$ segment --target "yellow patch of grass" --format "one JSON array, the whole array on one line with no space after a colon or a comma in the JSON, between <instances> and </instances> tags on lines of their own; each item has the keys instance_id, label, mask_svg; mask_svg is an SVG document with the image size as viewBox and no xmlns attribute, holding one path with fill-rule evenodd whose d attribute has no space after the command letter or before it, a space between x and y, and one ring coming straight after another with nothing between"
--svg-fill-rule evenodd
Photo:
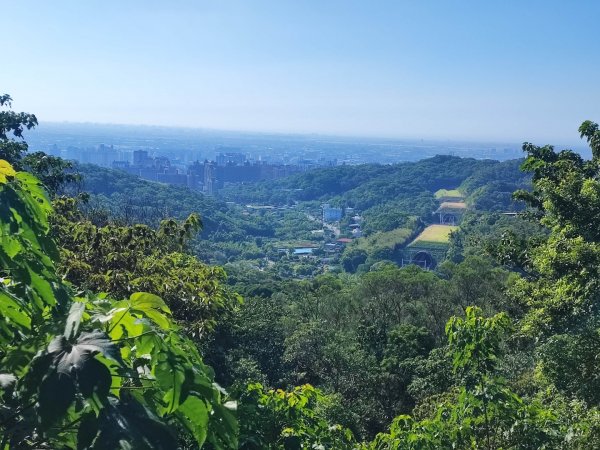
<instances>
[{"instance_id":1,"label":"yellow patch of grass","mask_svg":"<svg viewBox=\"0 0 600 450\"><path fill-rule=\"evenodd\" d=\"M436 191L434 195L436 199L442 198L445 197L463 197L463 194L457 189L441 189L437 191Z\"/></svg>"},{"instance_id":2,"label":"yellow patch of grass","mask_svg":"<svg viewBox=\"0 0 600 450\"><path fill-rule=\"evenodd\" d=\"M409 245L417 245L426 243L439 244L447 244L449 241L450 233L457 230L459 228L456 226L440 225L430 225L421 232L417 238Z\"/></svg>"}]
</instances>

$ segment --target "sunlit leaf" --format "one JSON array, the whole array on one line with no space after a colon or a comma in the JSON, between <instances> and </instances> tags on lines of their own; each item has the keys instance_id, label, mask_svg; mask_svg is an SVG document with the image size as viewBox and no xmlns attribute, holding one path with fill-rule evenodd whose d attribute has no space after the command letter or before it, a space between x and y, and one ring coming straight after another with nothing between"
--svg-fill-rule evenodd
<instances>
[{"instance_id":1,"label":"sunlit leaf","mask_svg":"<svg viewBox=\"0 0 600 450\"><path fill-rule=\"evenodd\" d=\"M31 324L31 319L26 311L26 307L19 300L8 294L0 291L0 320L8 321L12 322L16 325L30 330Z\"/></svg>"},{"instance_id":2,"label":"sunlit leaf","mask_svg":"<svg viewBox=\"0 0 600 450\"><path fill-rule=\"evenodd\" d=\"M184 422L189 431L194 437L200 446L204 443L207 433L207 428L209 417L207 406L204 401L194 396L189 396L184 403L179 406L177 413L183 416L185 420Z\"/></svg>"},{"instance_id":3,"label":"sunlit leaf","mask_svg":"<svg viewBox=\"0 0 600 450\"><path fill-rule=\"evenodd\" d=\"M85 311L85 304L81 302L74 302L71 306L67 319L65 328L64 335L67 339L77 335L79 327L83 314Z\"/></svg>"},{"instance_id":4,"label":"sunlit leaf","mask_svg":"<svg viewBox=\"0 0 600 450\"><path fill-rule=\"evenodd\" d=\"M6 183L7 179L7 177L14 177L16 173L12 166L6 161L0 159L0 183Z\"/></svg>"},{"instance_id":5,"label":"sunlit leaf","mask_svg":"<svg viewBox=\"0 0 600 450\"><path fill-rule=\"evenodd\" d=\"M169 321L165 315L166 314L171 314L169 309L161 298L155 295L147 293L134 293L130 298L130 306L133 311L140 312L153 321L163 329L168 329L170 325Z\"/></svg>"}]
</instances>

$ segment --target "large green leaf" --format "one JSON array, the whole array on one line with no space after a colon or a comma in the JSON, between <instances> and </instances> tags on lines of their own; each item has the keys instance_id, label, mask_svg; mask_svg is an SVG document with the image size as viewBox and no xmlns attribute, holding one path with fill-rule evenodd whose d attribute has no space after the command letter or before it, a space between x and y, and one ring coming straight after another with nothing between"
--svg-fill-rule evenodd
<instances>
[{"instance_id":1,"label":"large green leaf","mask_svg":"<svg viewBox=\"0 0 600 450\"><path fill-rule=\"evenodd\" d=\"M147 293L135 293L127 300L119 301L114 304L112 309L105 314L97 315L93 319L103 322L109 323L109 333L112 339L120 339L125 333L129 337L141 335L146 330L141 319L146 318L152 323L158 325L161 329L166 330L171 329L171 322L165 314L170 314L170 310L161 298L155 295Z\"/></svg>"},{"instance_id":2,"label":"large green leaf","mask_svg":"<svg viewBox=\"0 0 600 450\"><path fill-rule=\"evenodd\" d=\"M14 326L21 327L27 329L31 329L31 319L27 311L27 306L19 299L5 292L0 291L0 318L7 326L9 330ZM10 335L14 334L14 330L10 331Z\"/></svg>"},{"instance_id":3,"label":"large green leaf","mask_svg":"<svg viewBox=\"0 0 600 450\"><path fill-rule=\"evenodd\" d=\"M32 216L35 217L40 225L47 230L49 226L48 221L48 215L51 213L52 209L48 196L44 189L42 184L31 174L24 172L18 172L15 178L19 181L26 192L18 192L22 200L27 206Z\"/></svg>"},{"instance_id":4,"label":"large green leaf","mask_svg":"<svg viewBox=\"0 0 600 450\"><path fill-rule=\"evenodd\" d=\"M46 427L63 418L68 408L73 402L75 398L75 387L72 378L66 374L57 372L53 372L44 378L39 388L38 402L38 406L37 410L42 428Z\"/></svg>"},{"instance_id":5,"label":"large green leaf","mask_svg":"<svg viewBox=\"0 0 600 450\"><path fill-rule=\"evenodd\" d=\"M111 339L118 340L122 338L124 334L129 337L134 336L139 336L144 330L144 326L137 317L132 316L128 301L115 302L112 309L107 312L93 315L93 320L102 323L107 323Z\"/></svg>"},{"instance_id":6,"label":"large green leaf","mask_svg":"<svg viewBox=\"0 0 600 450\"><path fill-rule=\"evenodd\" d=\"M71 305L65 328L64 335L67 339L77 335L79 327L83 314L85 311L85 303L79 302L75 302L71 304Z\"/></svg>"},{"instance_id":7,"label":"large green leaf","mask_svg":"<svg viewBox=\"0 0 600 450\"><path fill-rule=\"evenodd\" d=\"M112 377L110 371L103 363L92 357L77 373L77 379L80 392L86 397L92 397L95 393L101 398L107 397L112 384Z\"/></svg>"},{"instance_id":8,"label":"large green leaf","mask_svg":"<svg viewBox=\"0 0 600 450\"><path fill-rule=\"evenodd\" d=\"M73 345L63 336L58 336L54 338L48 347L48 355L37 359L51 363L39 364L35 371L52 369L43 379L39 389L38 406L38 412L42 427L49 426L64 415L69 407L74 401L76 392L76 380L82 395L86 397L91 397L95 394L105 398L108 394L112 379L109 369L94 357L97 354L101 354L105 357L121 363L120 354L118 348L106 338L105 334L101 332L83 333Z\"/></svg>"},{"instance_id":9,"label":"large green leaf","mask_svg":"<svg viewBox=\"0 0 600 450\"><path fill-rule=\"evenodd\" d=\"M3 184L7 182L7 179L9 179L15 176L16 172L12 166L11 165L11 164L4 160L0 159L0 184Z\"/></svg>"},{"instance_id":10,"label":"large green leaf","mask_svg":"<svg viewBox=\"0 0 600 450\"><path fill-rule=\"evenodd\" d=\"M186 427L196 440L200 447L206 439L209 419L209 412L206 403L197 397L193 396L189 396L184 403L179 406L177 414L183 421Z\"/></svg>"},{"instance_id":11,"label":"large green leaf","mask_svg":"<svg viewBox=\"0 0 600 450\"><path fill-rule=\"evenodd\" d=\"M144 292L139 292L131 295L130 297L130 301L132 308L142 311L147 311L152 309L161 311L170 314L170 311L168 307L161 298L153 294L148 293Z\"/></svg>"},{"instance_id":12,"label":"large green leaf","mask_svg":"<svg viewBox=\"0 0 600 450\"><path fill-rule=\"evenodd\" d=\"M170 351L160 352L157 357L158 362L154 368L153 373L156 378L158 383L165 392L163 399L165 406L161 409L163 414L167 414L176 410L186 399L188 393L186 388L186 380L193 380L193 372L188 367L188 361L183 355L179 355Z\"/></svg>"},{"instance_id":13,"label":"large green leaf","mask_svg":"<svg viewBox=\"0 0 600 450\"><path fill-rule=\"evenodd\" d=\"M7 373L0 374L0 387L4 397L24 408L14 419L19 422L18 436L6 428L2 430L7 449L24 442L20 433L29 440L27 446L88 449L177 449L177 440L171 431L174 420L186 427L200 445L212 434L218 434L212 442L219 442L232 428L231 416L213 410L220 402L220 393L212 383L214 374L204 365L195 345L178 333L170 317L171 311L159 296L138 292L120 303L105 298L102 305L89 299L72 298L70 289L57 274L54 263L57 259L56 247L48 232L51 206L40 182L29 174L17 173L0 186L0 271L9 273L10 281L0 285L0 354L3 371L14 373L18 379ZM111 255L121 261L123 248L116 246ZM236 436L232 436L227 447L232 448ZM207 425L214 420L215 427ZM71 238L78 239L72 232Z\"/></svg>"},{"instance_id":14,"label":"large green leaf","mask_svg":"<svg viewBox=\"0 0 600 450\"><path fill-rule=\"evenodd\" d=\"M171 313L168 307L160 297L149 293L136 293L132 294L129 300L132 311L141 313L153 321L163 329L167 330L170 326L170 322L165 315Z\"/></svg>"},{"instance_id":15,"label":"large green leaf","mask_svg":"<svg viewBox=\"0 0 600 450\"><path fill-rule=\"evenodd\" d=\"M45 278L30 268L28 268L30 282L29 286L33 291L38 302L38 306L42 311L45 306L53 307L56 303L56 300L53 288L50 282Z\"/></svg>"},{"instance_id":16,"label":"large green leaf","mask_svg":"<svg viewBox=\"0 0 600 450\"><path fill-rule=\"evenodd\" d=\"M116 449L147 450L173 450L178 448L176 440L169 428L153 415L149 409L124 395L120 402L110 398L111 404L102 410L98 419L98 435L88 447L78 447L97 450ZM89 435L83 437L89 442Z\"/></svg>"},{"instance_id":17,"label":"large green leaf","mask_svg":"<svg viewBox=\"0 0 600 450\"><path fill-rule=\"evenodd\" d=\"M122 365L122 362L119 350L107 337L105 333L98 331L83 333L74 344L70 344L68 340L63 336L58 336L52 341L48 347L48 351L53 357L58 373L70 374L75 370L80 370L86 363L90 359L96 354L100 353L105 357L113 360Z\"/></svg>"},{"instance_id":18,"label":"large green leaf","mask_svg":"<svg viewBox=\"0 0 600 450\"><path fill-rule=\"evenodd\" d=\"M233 443L237 444L239 430L236 418L232 411L220 404L214 404L209 424L209 427L212 432L209 437L211 444L217 449L228 449Z\"/></svg>"},{"instance_id":19,"label":"large green leaf","mask_svg":"<svg viewBox=\"0 0 600 450\"><path fill-rule=\"evenodd\" d=\"M0 224L0 249L5 253L7 257L11 259L15 257L19 252L23 250L23 246L19 239L18 239L10 233L10 228L8 224Z\"/></svg>"},{"instance_id":20,"label":"large green leaf","mask_svg":"<svg viewBox=\"0 0 600 450\"><path fill-rule=\"evenodd\" d=\"M98 419L95 413L91 412L82 416L77 434L77 450L83 450L91 447L98 433Z\"/></svg>"}]
</instances>

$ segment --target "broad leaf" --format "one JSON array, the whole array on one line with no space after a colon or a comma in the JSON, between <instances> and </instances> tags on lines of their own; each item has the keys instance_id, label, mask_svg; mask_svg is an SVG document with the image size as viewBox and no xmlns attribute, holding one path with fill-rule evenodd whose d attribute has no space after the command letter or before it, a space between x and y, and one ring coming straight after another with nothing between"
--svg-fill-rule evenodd
<instances>
[{"instance_id":1,"label":"broad leaf","mask_svg":"<svg viewBox=\"0 0 600 450\"><path fill-rule=\"evenodd\" d=\"M49 353L53 355L58 372L67 374L71 374L73 370L80 370L86 362L96 354L100 353L107 358L122 364L119 350L106 336L103 332L96 331L89 333L83 333L77 340L75 344L71 345L64 336L58 336L51 342L48 348Z\"/></svg>"},{"instance_id":2,"label":"broad leaf","mask_svg":"<svg viewBox=\"0 0 600 450\"><path fill-rule=\"evenodd\" d=\"M38 406L37 410L42 427L46 427L63 418L67 410L75 398L75 387L72 378L68 375L56 372L51 372L42 382L39 389Z\"/></svg>"},{"instance_id":3,"label":"broad leaf","mask_svg":"<svg viewBox=\"0 0 600 450\"><path fill-rule=\"evenodd\" d=\"M77 378L80 391L86 397L92 397L94 393L98 395L102 398L107 396L112 384L112 377L109 369L101 362L94 358L91 358L77 373Z\"/></svg>"},{"instance_id":4,"label":"broad leaf","mask_svg":"<svg viewBox=\"0 0 600 450\"><path fill-rule=\"evenodd\" d=\"M165 406L163 414L171 413L177 409L181 403L185 401L188 392L184 388L186 380L193 379L194 375L187 367L187 361L182 355L178 355L172 352L163 352L158 355L158 363L155 367L153 373L159 384L165 391L163 399Z\"/></svg>"},{"instance_id":5,"label":"broad leaf","mask_svg":"<svg viewBox=\"0 0 600 450\"><path fill-rule=\"evenodd\" d=\"M170 323L165 314L171 314L170 310L161 298L155 295L147 293L136 293L131 295L130 300L130 306L132 311L141 313L153 321L163 329L169 329Z\"/></svg>"},{"instance_id":6,"label":"broad leaf","mask_svg":"<svg viewBox=\"0 0 600 450\"><path fill-rule=\"evenodd\" d=\"M183 404L178 408L177 415L182 418L186 427L196 440L199 446L202 446L206 438L209 418L207 406L205 402L197 397L193 396L189 396Z\"/></svg>"},{"instance_id":7,"label":"broad leaf","mask_svg":"<svg viewBox=\"0 0 600 450\"><path fill-rule=\"evenodd\" d=\"M0 183L6 183L8 177L14 177L16 173L12 166L6 161L4 160L0 160Z\"/></svg>"},{"instance_id":8,"label":"broad leaf","mask_svg":"<svg viewBox=\"0 0 600 450\"><path fill-rule=\"evenodd\" d=\"M98 420L95 413L87 413L82 417L77 434L77 450L83 450L91 447L95 438L98 433Z\"/></svg>"},{"instance_id":9,"label":"broad leaf","mask_svg":"<svg viewBox=\"0 0 600 450\"><path fill-rule=\"evenodd\" d=\"M89 448L98 450L128 448L133 450L142 449L170 450L178 448L176 440L167 427L144 406L131 399L124 398L118 403L111 398L111 405L103 409L99 417L99 432L97 437Z\"/></svg>"},{"instance_id":10,"label":"broad leaf","mask_svg":"<svg viewBox=\"0 0 600 450\"><path fill-rule=\"evenodd\" d=\"M0 320L7 322L9 327L12 328L11 325L15 325L27 329L31 329L31 319L26 311L26 307L22 302L11 295L0 291Z\"/></svg>"},{"instance_id":11,"label":"broad leaf","mask_svg":"<svg viewBox=\"0 0 600 450\"><path fill-rule=\"evenodd\" d=\"M71 306L67 319L64 333L64 337L68 339L72 337L77 335L79 327L83 314L85 310L85 304L80 302L74 302Z\"/></svg>"}]
</instances>

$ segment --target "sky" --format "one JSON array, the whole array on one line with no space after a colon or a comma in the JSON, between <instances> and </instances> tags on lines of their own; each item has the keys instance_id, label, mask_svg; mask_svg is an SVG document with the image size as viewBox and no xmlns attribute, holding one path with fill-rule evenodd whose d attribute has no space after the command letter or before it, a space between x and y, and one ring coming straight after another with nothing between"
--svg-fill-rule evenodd
<instances>
[{"instance_id":1,"label":"sky","mask_svg":"<svg viewBox=\"0 0 600 450\"><path fill-rule=\"evenodd\" d=\"M584 119L600 121L599 1L477 0L380 0L221 0L207 1L101 0L0 1L2 56L0 63L0 92L12 95L14 109L35 113L40 121L64 121L179 126L247 131L307 133L403 138L477 140L566 144L579 142L577 128Z\"/></svg>"}]
</instances>

